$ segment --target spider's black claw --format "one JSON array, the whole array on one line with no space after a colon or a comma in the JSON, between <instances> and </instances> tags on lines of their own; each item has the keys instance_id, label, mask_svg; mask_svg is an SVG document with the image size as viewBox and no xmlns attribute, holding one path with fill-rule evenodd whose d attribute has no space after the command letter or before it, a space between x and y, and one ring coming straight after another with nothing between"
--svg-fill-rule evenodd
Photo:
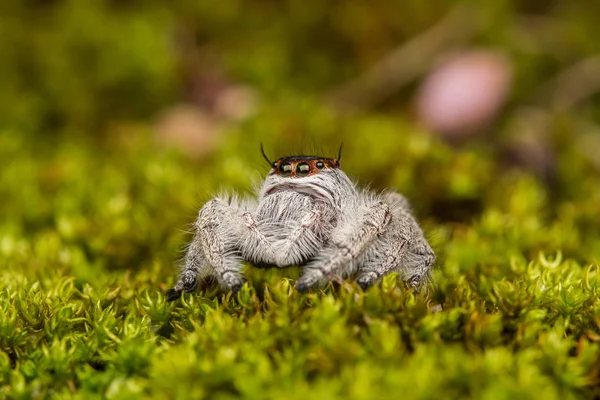
<instances>
[{"instance_id":1,"label":"spider's black claw","mask_svg":"<svg viewBox=\"0 0 600 400\"><path fill-rule=\"evenodd\" d=\"M173 288L168 290L167 290L165 294L167 301L170 302L175 300L181 297L182 290L177 290Z\"/></svg>"},{"instance_id":2,"label":"spider's black claw","mask_svg":"<svg viewBox=\"0 0 600 400\"><path fill-rule=\"evenodd\" d=\"M196 275L192 273L186 273L181 277L181 281L183 285L183 290L187 293L193 292L197 287L198 285L198 279Z\"/></svg>"},{"instance_id":3,"label":"spider's black claw","mask_svg":"<svg viewBox=\"0 0 600 400\"><path fill-rule=\"evenodd\" d=\"M317 287L323 279L323 272L316 270L311 270L301 276L296 282L296 290L302 293L306 293L312 288Z\"/></svg>"},{"instance_id":4,"label":"spider's black claw","mask_svg":"<svg viewBox=\"0 0 600 400\"><path fill-rule=\"evenodd\" d=\"M369 272L362 274L356 279L357 284L360 286L363 291L365 291L370 287L377 282L378 277L375 273Z\"/></svg>"},{"instance_id":5,"label":"spider's black claw","mask_svg":"<svg viewBox=\"0 0 600 400\"><path fill-rule=\"evenodd\" d=\"M231 291L234 295L238 293L241 289L243 285L241 284L236 284L231 287Z\"/></svg>"},{"instance_id":6,"label":"spider's black claw","mask_svg":"<svg viewBox=\"0 0 600 400\"><path fill-rule=\"evenodd\" d=\"M296 284L295 288L298 292L302 293L306 293L310 289L309 285L304 282L300 281L299 280Z\"/></svg>"}]
</instances>

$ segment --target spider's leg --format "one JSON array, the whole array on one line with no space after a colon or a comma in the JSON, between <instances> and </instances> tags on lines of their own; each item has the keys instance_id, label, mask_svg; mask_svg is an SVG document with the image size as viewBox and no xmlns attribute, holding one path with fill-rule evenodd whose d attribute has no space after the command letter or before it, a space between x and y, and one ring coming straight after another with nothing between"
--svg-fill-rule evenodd
<instances>
[{"instance_id":1,"label":"spider's leg","mask_svg":"<svg viewBox=\"0 0 600 400\"><path fill-rule=\"evenodd\" d=\"M424 237L422 231L415 222L402 221L390 225L387 232L378 239L364 255L359 263L357 282L364 290L376 283L385 275L392 272L399 272L401 277L413 287L419 289L423 282L429 279L431 271L435 262L435 254Z\"/></svg>"},{"instance_id":2,"label":"spider's leg","mask_svg":"<svg viewBox=\"0 0 600 400\"><path fill-rule=\"evenodd\" d=\"M167 292L167 298L172 299L178 298L182 291L190 292L196 289L200 277L214 276L224 289L236 291L241 287L244 281L241 272L243 265L243 260L239 251L240 234L243 224L237 204L232 205L230 201L220 198L216 198L206 203L200 211L195 226L196 232L185 258L185 262L178 281L174 288Z\"/></svg>"},{"instance_id":3,"label":"spider's leg","mask_svg":"<svg viewBox=\"0 0 600 400\"><path fill-rule=\"evenodd\" d=\"M436 260L435 254L427 241L422 234L417 237L414 237L411 248L406 254L404 258L396 270L402 273L406 282L416 289L420 289L424 283L429 282L431 283L431 272Z\"/></svg>"},{"instance_id":4,"label":"spider's leg","mask_svg":"<svg viewBox=\"0 0 600 400\"><path fill-rule=\"evenodd\" d=\"M360 260L359 273L356 281L364 290L379 281L383 276L391 272L399 272L401 277L412 286L418 289L424 281L428 279L432 268L435 262L435 254L425 238L421 229L412 214L404 197L396 193L388 193L385 198L391 209L393 218L386 232L378 238Z\"/></svg>"},{"instance_id":5,"label":"spider's leg","mask_svg":"<svg viewBox=\"0 0 600 400\"><path fill-rule=\"evenodd\" d=\"M193 292L199 285L199 280L203 283L208 283L212 276L211 271L207 264L202 248L202 244L200 240L200 236L196 233L187 250L181 272L178 281L174 287L166 292L167 301L173 301L180 297L182 292Z\"/></svg>"},{"instance_id":6,"label":"spider's leg","mask_svg":"<svg viewBox=\"0 0 600 400\"><path fill-rule=\"evenodd\" d=\"M389 206L383 202L377 201L365 206L362 210L353 210L353 216L346 216L340 224L333 231L328 245L308 264L304 268L305 274L297 281L296 288L300 291L305 291L312 287L339 275L346 276L352 274L356 269L357 261L361 256L378 237L385 232L392 218Z\"/></svg>"}]
</instances>

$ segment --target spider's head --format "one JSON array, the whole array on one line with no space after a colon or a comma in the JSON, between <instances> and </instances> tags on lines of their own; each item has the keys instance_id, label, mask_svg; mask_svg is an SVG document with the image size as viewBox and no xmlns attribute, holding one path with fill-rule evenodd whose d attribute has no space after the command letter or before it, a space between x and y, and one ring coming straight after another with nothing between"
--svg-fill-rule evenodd
<instances>
[{"instance_id":1,"label":"spider's head","mask_svg":"<svg viewBox=\"0 0 600 400\"><path fill-rule=\"evenodd\" d=\"M335 201L339 194L347 189L351 190L352 184L340 168L340 157L332 158L313 156L298 155L283 157L273 162L269 161L263 151L264 158L270 163L271 167L261 190L261 197L284 191L292 191L305 194L313 197Z\"/></svg>"},{"instance_id":2,"label":"spider's head","mask_svg":"<svg viewBox=\"0 0 600 400\"><path fill-rule=\"evenodd\" d=\"M337 169L340 167L339 160L314 156L289 156L278 159L272 163L272 169L268 175L276 175L283 178L295 178L311 176L320 173L326 169Z\"/></svg>"},{"instance_id":3,"label":"spider's head","mask_svg":"<svg viewBox=\"0 0 600 400\"><path fill-rule=\"evenodd\" d=\"M297 155L282 157L272 163L265 153L261 142L261 152L265 160L270 164L272 168L268 176L276 176L282 178L300 178L313 176L319 174L323 171L329 171L339 169L342 149L341 145L339 149L337 159L314 156Z\"/></svg>"}]
</instances>

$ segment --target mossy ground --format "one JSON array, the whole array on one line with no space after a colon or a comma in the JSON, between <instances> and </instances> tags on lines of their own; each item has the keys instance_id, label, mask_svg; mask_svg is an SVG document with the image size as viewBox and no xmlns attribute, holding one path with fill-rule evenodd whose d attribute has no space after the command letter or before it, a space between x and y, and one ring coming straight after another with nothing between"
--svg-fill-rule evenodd
<instances>
[{"instance_id":1,"label":"mossy ground","mask_svg":"<svg viewBox=\"0 0 600 400\"><path fill-rule=\"evenodd\" d=\"M600 180L597 161L598 101L593 81L575 106L555 109L538 88L561 88L561 77L575 77L570 68L599 54L597 14L584 2L473 1L472 15L481 23L463 46L501 49L513 63L514 84L505 108L486 132L458 147L416 127L409 117L414 88L428 69L382 104L348 115L335 114L324 99L330 89L355 78L395 48L437 23L455 2L424 3L418 0L327 2L312 0L276 2L174 0L168 3L156 1L4 1L0 6L0 248L0 399L81 398L135 399L264 398L333 399L421 398L562 399L600 397ZM364 293L350 281L304 295L292 289L300 271L247 269L248 284L236 295L218 293L214 287L167 304L163 293L173 284L192 221L203 202L220 189L248 192L268 169L258 150L261 140L271 158L295 151L291 139L305 148L314 146L331 156L344 141L343 170L374 189L397 188L410 199L439 257L433 289L415 294L393 275ZM154 144L153 118L166 106L188 100L196 66L216 53L224 76L253 87L261 99L252 117L222 125L218 141L201 161L193 161ZM517 169L501 155L515 140L519 149L532 143L551 148L546 176L530 162ZM532 141L526 133L540 129L545 134Z\"/></svg>"},{"instance_id":2,"label":"mossy ground","mask_svg":"<svg viewBox=\"0 0 600 400\"><path fill-rule=\"evenodd\" d=\"M469 223L437 222L425 215L421 217L442 259L435 274L437 285L429 294L415 294L392 276L365 293L351 283L304 295L292 289L297 270L272 271L248 268L249 284L236 296L217 293L216 288L166 304L163 293L175 280L177 260L189 235L184 232L202 201L203 194L222 186L248 188L251 179L262 167L258 151L242 151L254 138L234 133L212 163L201 166L143 144L98 148L89 144L60 144L49 153L11 134L0 135L2 159L8 161L0 174L2 193L0 308L0 396L11 398L142 398L305 398L309 392L313 398L428 398L472 396L486 398L576 398L597 393L599 381L600 275L597 263L600 235L585 228L597 208L600 186L595 181L580 187L588 196L552 204L543 186L527 172L498 173L474 150L452 151L432 137L400 132L395 152L403 162L388 171L393 177L410 170L415 202L435 183L418 184L419 176L430 176L434 183L458 176L489 194L483 212ZM354 142L365 142L359 150L348 142L345 165L359 172L367 159L357 156L381 145L364 139L358 131ZM497 179L487 182L473 178L484 168ZM364 118L359 125L377 123ZM436 304L443 304L443 310L435 313ZM412 147L425 148L419 156Z\"/></svg>"}]
</instances>

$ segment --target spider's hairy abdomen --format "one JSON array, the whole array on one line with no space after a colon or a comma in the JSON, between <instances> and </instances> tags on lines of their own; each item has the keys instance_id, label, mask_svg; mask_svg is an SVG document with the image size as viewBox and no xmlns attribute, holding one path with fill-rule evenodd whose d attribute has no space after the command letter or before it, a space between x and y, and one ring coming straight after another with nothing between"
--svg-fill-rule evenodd
<instances>
[{"instance_id":1,"label":"spider's hairy abdomen","mask_svg":"<svg viewBox=\"0 0 600 400\"><path fill-rule=\"evenodd\" d=\"M295 286L301 291L334 279L356 275L357 282L365 289L390 272L396 272L411 285L417 287L428 280L436 258L411 212L407 199L395 192L376 193L358 188L339 167L337 160L298 156L281 159L273 164L273 168L257 192L257 201L241 200L236 197L218 197L206 203L200 212L196 225L196 234L189 248L180 279L170 293L170 299L180 292L194 290L197 278L209 275L215 277L224 288L237 290L243 282L241 271L244 261L255 264L276 266L303 265L304 273Z\"/></svg>"}]
</instances>

